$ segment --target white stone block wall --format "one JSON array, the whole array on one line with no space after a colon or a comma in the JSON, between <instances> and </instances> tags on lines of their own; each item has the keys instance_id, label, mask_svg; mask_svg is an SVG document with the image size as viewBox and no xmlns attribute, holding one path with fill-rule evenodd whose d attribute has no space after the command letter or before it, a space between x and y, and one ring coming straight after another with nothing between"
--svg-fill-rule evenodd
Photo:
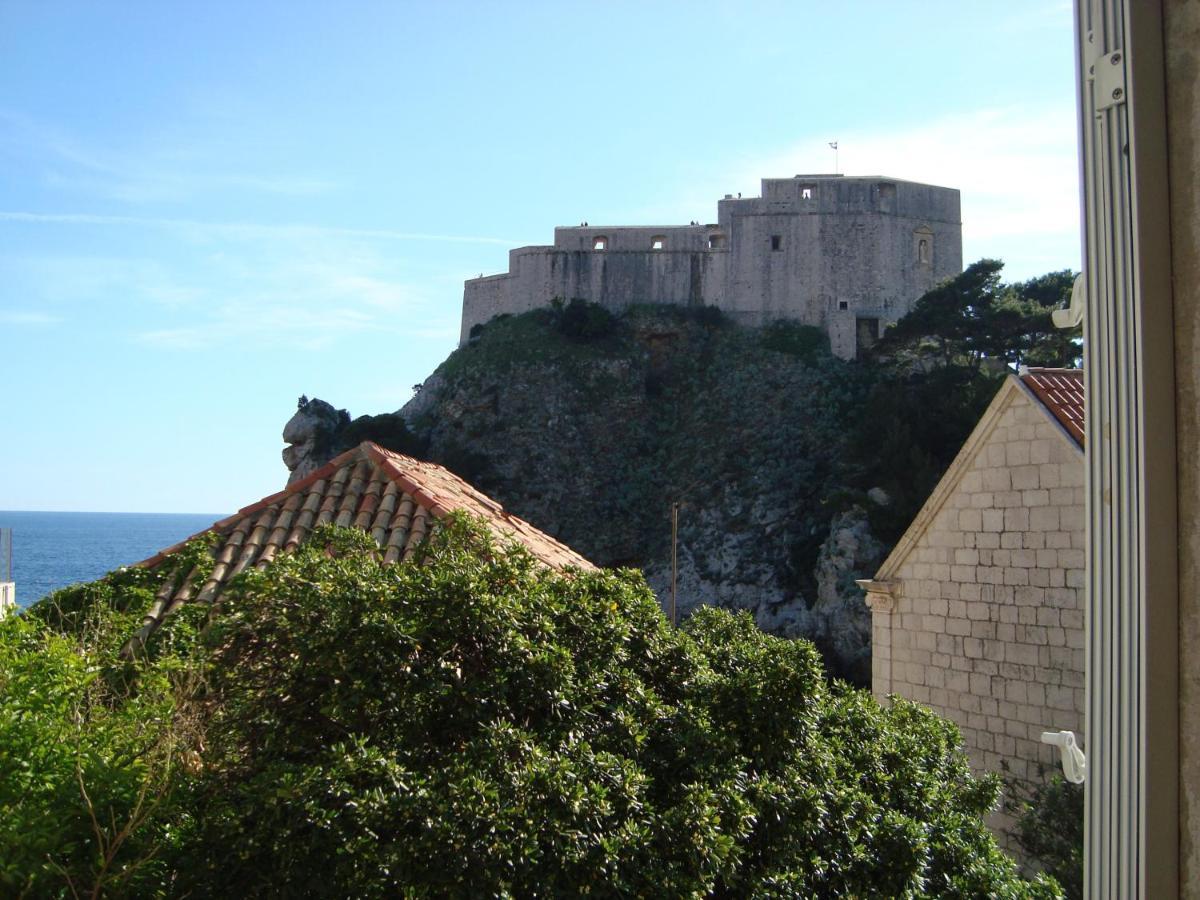
<instances>
[{"instance_id":1,"label":"white stone block wall","mask_svg":"<svg viewBox=\"0 0 1200 900\"><path fill-rule=\"evenodd\" d=\"M876 695L896 694L925 704L959 724L973 767L1038 782L1039 763L1048 771L1059 765L1054 749L1039 742L1042 731L1070 729L1082 738L1084 731L1084 457L1033 399L1016 392L960 482L890 580L893 587L893 610L873 612L873 679ZM1002 816L994 824L1003 829L1007 824Z\"/></svg>"}]
</instances>

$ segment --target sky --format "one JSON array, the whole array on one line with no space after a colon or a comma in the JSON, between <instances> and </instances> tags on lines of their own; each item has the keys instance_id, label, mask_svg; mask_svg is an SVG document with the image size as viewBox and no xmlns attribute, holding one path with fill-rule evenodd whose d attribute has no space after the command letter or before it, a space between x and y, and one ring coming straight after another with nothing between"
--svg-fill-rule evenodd
<instances>
[{"instance_id":1,"label":"sky","mask_svg":"<svg viewBox=\"0 0 1200 900\"><path fill-rule=\"evenodd\" d=\"M1071 6L1062 0L846 0L842 2L576 2L572 0L325 2L0 0L0 509L228 513L284 486L281 431L303 393L359 414L397 410L456 344L464 278L506 271L510 248L551 242L555 224L670 224L715 220L716 200L730 192L756 197L760 178L834 171L834 140L839 172L926 181L961 189L965 259L1002 258L1008 281L1080 266Z\"/></svg>"}]
</instances>

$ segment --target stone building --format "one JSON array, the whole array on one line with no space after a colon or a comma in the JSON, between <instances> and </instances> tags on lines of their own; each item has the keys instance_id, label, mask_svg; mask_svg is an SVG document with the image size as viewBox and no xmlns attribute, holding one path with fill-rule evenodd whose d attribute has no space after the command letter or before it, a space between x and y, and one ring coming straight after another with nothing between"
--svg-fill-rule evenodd
<instances>
[{"instance_id":1,"label":"stone building","mask_svg":"<svg viewBox=\"0 0 1200 900\"><path fill-rule=\"evenodd\" d=\"M616 310L637 302L717 306L737 322L754 326L785 318L820 327L828 332L834 353L847 359L877 338L881 329L904 315L915 301L937 283L960 273L962 264L959 191L880 176L800 175L786 179L763 179L760 198L726 197L719 202L716 224L663 227L589 226L555 228L554 245L523 247L510 252L509 273L468 280L465 284L460 340L465 342L473 328L502 313L515 314L546 306L555 298L581 298Z\"/></svg>"},{"instance_id":2,"label":"stone building","mask_svg":"<svg viewBox=\"0 0 1200 900\"><path fill-rule=\"evenodd\" d=\"M893 694L923 703L959 724L972 765L979 770L1003 772L1032 783L1059 765L1057 750L1040 742L1042 731L1073 730L1082 743L1085 703L1085 563L1083 385L1081 371L1028 368L1006 380L943 478L872 580L860 582L872 613L872 686L878 698ZM1010 823L1001 815L995 823L1002 831Z\"/></svg>"}]
</instances>

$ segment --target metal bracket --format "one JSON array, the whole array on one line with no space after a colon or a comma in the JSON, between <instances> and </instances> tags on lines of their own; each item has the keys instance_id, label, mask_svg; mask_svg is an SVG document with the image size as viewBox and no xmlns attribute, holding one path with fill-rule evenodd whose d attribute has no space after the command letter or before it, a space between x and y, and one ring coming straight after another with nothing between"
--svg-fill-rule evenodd
<instances>
[{"instance_id":1,"label":"metal bracket","mask_svg":"<svg viewBox=\"0 0 1200 900\"><path fill-rule=\"evenodd\" d=\"M1125 103L1127 97L1124 53L1119 49L1099 57L1090 68L1089 75L1093 83L1095 109L1099 112L1119 104Z\"/></svg>"},{"instance_id":2,"label":"metal bracket","mask_svg":"<svg viewBox=\"0 0 1200 900\"><path fill-rule=\"evenodd\" d=\"M1077 784L1085 782L1087 771L1087 762L1084 753L1078 748L1073 731L1064 730L1056 732L1043 732L1041 736L1041 742L1059 747L1062 765L1066 781Z\"/></svg>"}]
</instances>

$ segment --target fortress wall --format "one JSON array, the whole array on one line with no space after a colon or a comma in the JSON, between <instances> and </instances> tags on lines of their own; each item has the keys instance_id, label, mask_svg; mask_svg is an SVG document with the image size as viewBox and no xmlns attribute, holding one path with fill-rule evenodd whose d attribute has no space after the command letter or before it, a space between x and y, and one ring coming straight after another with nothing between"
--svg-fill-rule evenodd
<instances>
[{"instance_id":1,"label":"fortress wall","mask_svg":"<svg viewBox=\"0 0 1200 900\"><path fill-rule=\"evenodd\" d=\"M593 252L597 238L606 237L608 251L651 251L653 238L660 237L664 239L663 251L704 251L708 249L708 233L717 231L717 227L697 226L582 226L578 227L555 227L554 247L559 250Z\"/></svg>"},{"instance_id":2,"label":"fortress wall","mask_svg":"<svg viewBox=\"0 0 1200 900\"><path fill-rule=\"evenodd\" d=\"M741 324L761 325L783 317L827 329L834 353L847 359L856 354L858 319L877 320L879 330L901 318L921 295L962 270L959 191L876 176L848 178L828 175L803 175L788 179L763 179L761 198L725 198L718 203L718 225L676 226L587 226L555 228L555 246L523 248L510 253L510 275L468 281L464 293L463 340L472 326L501 313L518 313L550 304L553 297L580 298L617 310L634 303L715 304ZM662 241L662 250L651 249L656 238ZM605 249L594 249L602 236Z\"/></svg>"},{"instance_id":3,"label":"fortress wall","mask_svg":"<svg viewBox=\"0 0 1200 900\"><path fill-rule=\"evenodd\" d=\"M548 247L531 247L510 253L510 274L470 280L465 283L463 319L459 342L466 341L472 327L503 313L516 314L548 306L555 297L568 301L578 297L616 311L636 303L670 303L682 305L722 305L725 281L727 251L564 251Z\"/></svg>"},{"instance_id":4,"label":"fortress wall","mask_svg":"<svg viewBox=\"0 0 1200 900\"><path fill-rule=\"evenodd\" d=\"M731 257L727 308L738 321L759 325L784 317L827 329L835 354L848 358L855 354L855 318L880 319L880 328L899 319L914 301L940 281L961 272L961 226L959 222L959 195L956 190L875 178L846 180L829 176L799 176L793 179L764 179L762 198L726 199L719 203L719 219L730 235ZM919 240L928 242L925 257L920 257Z\"/></svg>"},{"instance_id":5,"label":"fortress wall","mask_svg":"<svg viewBox=\"0 0 1200 900\"><path fill-rule=\"evenodd\" d=\"M512 276L507 274L467 280L464 284L463 308L459 344L464 344L469 338L471 329L477 324L485 323L500 313L510 311L512 292L511 285L513 280Z\"/></svg>"}]
</instances>

